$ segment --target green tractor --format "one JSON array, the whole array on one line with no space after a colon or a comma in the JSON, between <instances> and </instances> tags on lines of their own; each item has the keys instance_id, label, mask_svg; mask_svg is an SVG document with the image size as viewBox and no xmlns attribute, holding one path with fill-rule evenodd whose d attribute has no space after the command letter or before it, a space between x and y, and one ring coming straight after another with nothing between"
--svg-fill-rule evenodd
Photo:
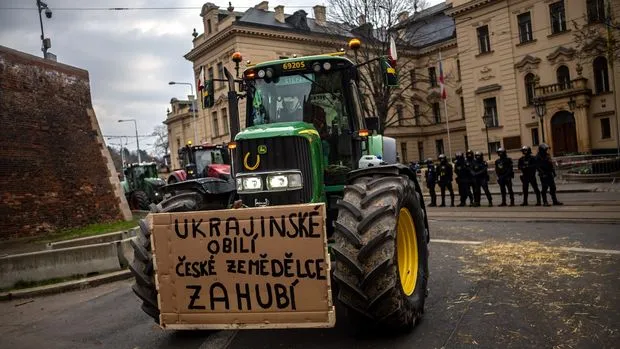
<instances>
[{"instance_id":1,"label":"green tractor","mask_svg":"<svg viewBox=\"0 0 620 349\"><path fill-rule=\"evenodd\" d=\"M241 78L235 79L226 68L231 131L234 141L229 144L232 162L233 189L222 184L222 180L211 178L199 185L194 182L195 190L164 200L152 211L158 213L214 209L210 196L217 195L235 199L223 200L219 209L229 208L232 201L248 209L307 203L326 203L326 223L330 257L333 261L331 275L336 297L346 310L347 317L355 322L391 330L410 330L422 316L427 293L429 228L422 193L415 174L406 166L398 163L394 140L369 130L367 123L374 119L365 117L359 85L358 65L337 53L330 54L283 59L256 64L244 70ZM142 309L159 323L160 319L155 285L149 226L143 221L138 239L134 242L135 262L130 266L136 281L132 289L143 301ZM245 127L241 132L238 114L238 98L246 98ZM395 73L385 57L380 57L381 65L387 85ZM207 89L208 96L212 96L212 90ZM207 107L213 101L206 99Z\"/></svg>"},{"instance_id":2,"label":"green tractor","mask_svg":"<svg viewBox=\"0 0 620 349\"><path fill-rule=\"evenodd\" d=\"M121 184L129 205L132 210L149 210L150 203L157 203L161 202L163 198L162 187L166 184L164 180L159 177L156 163L143 163L139 164L135 163L127 166L123 169L124 179Z\"/></svg>"}]
</instances>

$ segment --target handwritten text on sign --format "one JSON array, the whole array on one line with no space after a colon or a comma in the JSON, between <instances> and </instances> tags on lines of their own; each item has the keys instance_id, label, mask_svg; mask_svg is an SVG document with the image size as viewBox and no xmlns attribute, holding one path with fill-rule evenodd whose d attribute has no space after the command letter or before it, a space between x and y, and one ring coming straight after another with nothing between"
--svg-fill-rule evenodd
<instances>
[{"instance_id":1,"label":"handwritten text on sign","mask_svg":"<svg viewBox=\"0 0 620 349\"><path fill-rule=\"evenodd\" d=\"M235 313L234 318L239 319L242 313L315 312L327 313L331 306L328 293L329 285L329 268L326 254L325 223L324 205L311 204L262 208L163 214L153 214L153 238L160 297L161 314L214 314ZM272 319L261 319L260 321L275 321Z\"/></svg>"}]
</instances>

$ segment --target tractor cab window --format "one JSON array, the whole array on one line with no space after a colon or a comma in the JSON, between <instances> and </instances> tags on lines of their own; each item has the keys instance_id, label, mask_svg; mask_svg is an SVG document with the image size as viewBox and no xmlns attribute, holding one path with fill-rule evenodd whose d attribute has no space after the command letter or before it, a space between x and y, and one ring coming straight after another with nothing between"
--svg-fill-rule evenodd
<instances>
[{"instance_id":1,"label":"tractor cab window","mask_svg":"<svg viewBox=\"0 0 620 349\"><path fill-rule=\"evenodd\" d=\"M196 167L197 173L203 173L208 166L215 164L225 164L225 160L223 158L221 151L218 149L205 149L201 150L196 150L195 154L196 162Z\"/></svg>"},{"instance_id":2,"label":"tractor cab window","mask_svg":"<svg viewBox=\"0 0 620 349\"><path fill-rule=\"evenodd\" d=\"M320 74L308 73L282 76L271 79L257 79L248 83L248 111L247 126L285 122L304 122L312 124L318 132L322 142L324 164L327 172L335 171L340 172L353 170L352 153L352 120L349 105L345 99L345 91L343 87L343 76L341 71L333 71L328 73Z\"/></svg>"}]
</instances>

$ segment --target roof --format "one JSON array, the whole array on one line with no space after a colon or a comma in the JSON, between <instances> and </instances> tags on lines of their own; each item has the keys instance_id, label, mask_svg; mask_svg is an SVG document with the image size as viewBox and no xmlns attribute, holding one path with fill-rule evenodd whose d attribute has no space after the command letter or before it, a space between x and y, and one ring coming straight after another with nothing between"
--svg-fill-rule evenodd
<instances>
[{"instance_id":1,"label":"roof","mask_svg":"<svg viewBox=\"0 0 620 349\"><path fill-rule=\"evenodd\" d=\"M428 46L440 42L448 40L456 36L456 28L453 18L445 14L445 10L452 6L445 3L440 4L430 7L415 14L399 26L405 28L402 40L407 42L410 45L418 48Z\"/></svg>"},{"instance_id":2,"label":"roof","mask_svg":"<svg viewBox=\"0 0 620 349\"><path fill-rule=\"evenodd\" d=\"M249 8L235 23L242 24L283 29L287 31L303 31L321 34L338 35L353 37L353 35L350 31L352 27L334 22L326 21L325 26L318 25L315 19L307 16L307 13L303 10L299 10L292 14L284 14L285 20L283 23L276 20L276 16L275 12L262 10L254 8ZM295 17L305 17L306 29L294 24Z\"/></svg>"}]
</instances>

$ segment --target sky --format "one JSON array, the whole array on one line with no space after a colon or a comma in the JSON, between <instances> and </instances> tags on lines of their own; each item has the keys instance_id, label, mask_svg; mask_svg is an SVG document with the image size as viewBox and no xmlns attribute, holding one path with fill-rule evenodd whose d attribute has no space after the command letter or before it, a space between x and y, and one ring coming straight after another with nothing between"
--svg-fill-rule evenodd
<instances>
[{"instance_id":1,"label":"sky","mask_svg":"<svg viewBox=\"0 0 620 349\"><path fill-rule=\"evenodd\" d=\"M192 49L192 31L203 32L202 19L199 15L203 0L152 0L148 1L132 0L44 0L53 13L52 19L42 16L45 36L51 38L52 47L49 51L57 56L58 62L78 67L89 71L93 105L103 136L134 136L126 146L131 150L135 150L135 131L132 123L119 123L118 119L136 119L139 135L150 135L155 127L162 124L171 98L186 99L191 92L188 85L168 85L168 81L193 82L191 62L182 57ZM40 25L35 0L0 0L0 45L41 57ZM329 1L288 0L269 3L269 9L281 4L285 5L285 13L292 13L301 7L312 16L312 6L319 4L327 6L329 16ZM260 0L231 1L236 11L242 11L257 4ZM140 148L152 152L155 138L140 138ZM168 7L173 9L95 10L91 8L141 8ZM228 7L228 1L210 1L223 8ZM118 148L119 139L106 139L107 143ZM436 4L441 0L431 0L430 4Z\"/></svg>"}]
</instances>

